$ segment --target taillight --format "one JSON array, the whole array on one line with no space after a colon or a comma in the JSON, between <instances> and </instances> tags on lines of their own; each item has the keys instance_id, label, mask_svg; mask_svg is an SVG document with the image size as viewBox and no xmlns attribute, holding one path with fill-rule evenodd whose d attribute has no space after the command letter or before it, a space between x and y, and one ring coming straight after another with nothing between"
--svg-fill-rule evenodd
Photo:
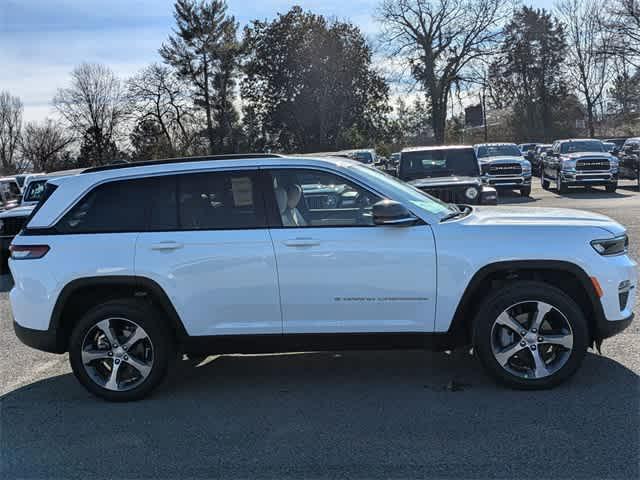
<instances>
[{"instance_id":1,"label":"taillight","mask_svg":"<svg viewBox=\"0 0 640 480\"><path fill-rule=\"evenodd\" d=\"M32 259L38 259L43 257L51 248L47 245L15 245L11 244L9 248L11 254L11 258L15 260Z\"/></svg>"}]
</instances>

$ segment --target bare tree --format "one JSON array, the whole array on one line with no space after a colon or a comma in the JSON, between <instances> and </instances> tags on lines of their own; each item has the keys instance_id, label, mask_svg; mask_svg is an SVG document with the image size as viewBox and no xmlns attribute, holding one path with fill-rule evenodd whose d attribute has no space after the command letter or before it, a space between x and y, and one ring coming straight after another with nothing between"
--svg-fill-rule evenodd
<instances>
[{"instance_id":1,"label":"bare tree","mask_svg":"<svg viewBox=\"0 0 640 480\"><path fill-rule=\"evenodd\" d=\"M572 84L581 97L585 104L587 113L587 125L590 137L595 137L595 115L598 105L603 101L607 86L612 76L611 62L612 58L606 53L611 43L611 36L605 27L605 20L606 12L604 0L562 0L557 6L558 15L565 26L568 49L567 69Z\"/></svg>"},{"instance_id":2,"label":"bare tree","mask_svg":"<svg viewBox=\"0 0 640 480\"><path fill-rule=\"evenodd\" d=\"M163 155L182 155L188 153L198 132L193 127L193 121L195 113L185 87L174 72L168 67L157 64L152 64L127 81L127 91L136 125L142 122L151 122L156 125L164 138L167 149Z\"/></svg>"},{"instance_id":3,"label":"bare tree","mask_svg":"<svg viewBox=\"0 0 640 480\"><path fill-rule=\"evenodd\" d=\"M17 163L17 155L20 139L22 123L23 105L21 101L18 97L12 96L7 90L0 92L0 162L1 174L7 174L19 170Z\"/></svg>"},{"instance_id":4,"label":"bare tree","mask_svg":"<svg viewBox=\"0 0 640 480\"><path fill-rule=\"evenodd\" d=\"M614 0L608 3L609 9L609 18L607 22L607 26L614 40L611 51L623 59L623 62L629 62L640 68L640 0Z\"/></svg>"},{"instance_id":5,"label":"bare tree","mask_svg":"<svg viewBox=\"0 0 640 480\"><path fill-rule=\"evenodd\" d=\"M85 138L92 146L92 163L101 164L108 162L113 154L113 145L119 138L121 128L127 117L128 108L126 94L120 81L108 67L98 64L91 64L83 63L72 71L71 85L67 88L58 90L53 100L53 105L65 120L70 128L78 137Z\"/></svg>"},{"instance_id":6,"label":"bare tree","mask_svg":"<svg viewBox=\"0 0 640 480\"><path fill-rule=\"evenodd\" d=\"M24 128L21 140L21 150L23 158L32 165L34 171L41 172L50 171L58 167L59 161L68 146L70 146L75 139L65 131L60 124L50 119L45 119L42 123L32 122L27 123Z\"/></svg>"},{"instance_id":7,"label":"bare tree","mask_svg":"<svg viewBox=\"0 0 640 480\"><path fill-rule=\"evenodd\" d=\"M390 56L404 58L414 78L426 92L431 104L433 129L437 142L444 142L448 100L453 86L465 80L465 72L472 63L494 52L501 35L501 25L511 12L509 3L502 0L383 0L379 9L379 20L382 24L382 40L389 50Z\"/></svg>"}]
</instances>

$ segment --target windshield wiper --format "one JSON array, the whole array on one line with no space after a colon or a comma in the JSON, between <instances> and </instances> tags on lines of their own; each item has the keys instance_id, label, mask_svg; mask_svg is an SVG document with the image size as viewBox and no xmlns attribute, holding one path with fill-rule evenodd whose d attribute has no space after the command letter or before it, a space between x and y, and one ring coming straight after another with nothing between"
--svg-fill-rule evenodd
<instances>
[{"instance_id":1,"label":"windshield wiper","mask_svg":"<svg viewBox=\"0 0 640 480\"><path fill-rule=\"evenodd\" d=\"M440 223L462 216L466 216L466 214L470 213L471 209L472 208L468 206L464 206L462 210L457 207L459 206L451 204L455 209L456 210L446 215L440 219Z\"/></svg>"}]
</instances>

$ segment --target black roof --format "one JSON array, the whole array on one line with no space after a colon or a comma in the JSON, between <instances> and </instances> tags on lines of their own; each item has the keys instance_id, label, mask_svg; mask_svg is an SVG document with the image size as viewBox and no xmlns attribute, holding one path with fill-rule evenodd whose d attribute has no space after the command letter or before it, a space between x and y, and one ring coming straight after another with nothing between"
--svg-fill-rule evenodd
<instances>
[{"instance_id":1,"label":"black roof","mask_svg":"<svg viewBox=\"0 0 640 480\"><path fill-rule=\"evenodd\" d=\"M202 156L190 157L184 157L145 161L141 161L126 163L120 163L88 168L81 173L88 173L105 171L144 166L162 165L176 163L185 163L202 161L221 160L246 159L271 158L279 158L284 156L277 154L255 153L247 154L229 154Z\"/></svg>"}]
</instances>

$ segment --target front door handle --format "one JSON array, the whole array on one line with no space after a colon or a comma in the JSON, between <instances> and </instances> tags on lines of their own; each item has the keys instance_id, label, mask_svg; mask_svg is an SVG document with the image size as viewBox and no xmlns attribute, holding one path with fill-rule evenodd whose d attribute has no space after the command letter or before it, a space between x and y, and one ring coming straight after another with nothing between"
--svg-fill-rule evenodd
<instances>
[{"instance_id":1,"label":"front door handle","mask_svg":"<svg viewBox=\"0 0 640 480\"><path fill-rule=\"evenodd\" d=\"M320 245L320 241L315 239L309 238L296 238L294 239L290 239L283 242L285 246L292 247L305 247L316 246Z\"/></svg>"},{"instance_id":2,"label":"front door handle","mask_svg":"<svg viewBox=\"0 0 640 480\"><path fill-rule=\"evenodd\" d=\"M164 241L150 245L152 250L165 251L176 250L182 248L183 244L178 242L172 241Z\"/></svg>"}]
</instances>

